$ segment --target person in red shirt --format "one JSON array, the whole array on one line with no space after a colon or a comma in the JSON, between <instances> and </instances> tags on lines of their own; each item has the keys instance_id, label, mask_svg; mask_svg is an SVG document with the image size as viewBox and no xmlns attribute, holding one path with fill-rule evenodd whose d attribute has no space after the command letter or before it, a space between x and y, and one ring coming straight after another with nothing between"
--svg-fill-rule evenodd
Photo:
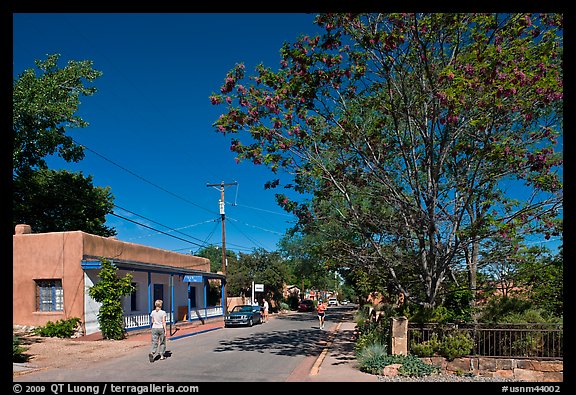
<instances>
[{"instance_id":1,"label":"person in red shirt","mask_svg":"<svg viewBox=\"0 0 576 395\"><path fill-rule=\"evenodd\" d=\"M326 306L322 300L320 300L318 305L317 308L317 312L319 320L320 328L320 329L324 329L325 315Z\"/></svg>"}]
</instances>

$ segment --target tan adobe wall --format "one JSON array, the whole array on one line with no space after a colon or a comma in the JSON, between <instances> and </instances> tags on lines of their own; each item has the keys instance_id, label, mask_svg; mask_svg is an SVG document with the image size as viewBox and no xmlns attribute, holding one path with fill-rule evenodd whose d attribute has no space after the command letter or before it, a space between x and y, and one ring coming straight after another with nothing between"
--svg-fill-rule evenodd
<instances>
[{"instance_id":1,"label":"tan adobe wall","mask_svg":"<svg viewBox=\"0 0 576 395\"><path fill-rule=\"evenodd\" d=\"M122 241L116 239L82 233L84 253L85 256L105 257L116 258L125 261L129 261L158 264L173 266L208 272L210 272L210 263L209 259L160 249Z\"/></svg>"},{"instance_id":2,"label":"tan adobe wall","mask_svg":"<svg viewBox=\"0 0 576 395\"><path fill-rule=\"evenodd\" d=\"M210 271L210 263L209 259L174 252L122 241L116 239L93 235L79 231L31 234L28 225L18 225L13 236L13 325L40 326L48 322L75 317L84 318L84 296L85 292L84 273L81 266L81 261L88 258L97 259L103 257L130 262L136 262L179 267L208 272ZM64 312L36 312L36 280L47 280L49 279L61 279L64 298Z\"/></svg>"},{"instance_id":3,"label":"tan adobe wall","mask_svg":"<svg viewBox=\"0 0 576 395\"><path fill-rule=\"evenodd\" d=\"M57 320L83 316L84 294L84 275L80 263L82 256L82 232L53 232L55 233L32 234L18 234L13 236L13 324L35 326L43 325L49 320L53 322ZM64 312L36 312L36 280L61 278L64 298Z\"/></svg>"}]
</instances>

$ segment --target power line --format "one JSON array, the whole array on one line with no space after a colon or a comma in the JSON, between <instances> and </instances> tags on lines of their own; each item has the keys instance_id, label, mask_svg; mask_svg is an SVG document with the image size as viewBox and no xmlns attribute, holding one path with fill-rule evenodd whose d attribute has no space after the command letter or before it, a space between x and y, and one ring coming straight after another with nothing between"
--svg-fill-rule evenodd
<instances>
[{"instance_id":1,"label":"power line","mask_svg":"<svg viewBox=\"0 0 576 395\"><path fill-rule=\"evenodd\" d=\"M73 139L74 142L89 151L112 164L134 176L147 183L171 195L192 205L214 214L215 212L197 204L164 188L150 181L128 169L109 159L93 150L85 145L80 143Z\"/></svg>"},{"instance_id":2,"label":"power line","mask_svg":"<svg viewBox=\"0 0 576 395\"><path fill-rule=\"evenodd\" d=\"M207 243L209 243L208 242L214 233L216 229L218 224L217 225L218 220L219 219L215 220L214 219L215 225L211 231L206 238L204 242ZM210 243L210 245L214 245L212 244Z\"/></svg>"},{"instance_id":3,"label":"power line","mask_svg":"<svg viewBox=\"0 0 576 395\"><path fill-rule=\"evenodd\" d=\"M243 232L232 222L231 225L233 225L238 231L239 232L245 237L257 246L265 250L267 250L266 248L248 236Z\"/></svg>"},{"instance_id":4,"label":"power line","mask_svg":"<svg viewBox=\"0 0 576 395\"><path fill-rule=\"evenodd\" d=\"M199 223L183 226L184 227L175 228L176 230L180 230L190 228L208 223L212 222L216 222L220 219L211 219ZM134 237L130 239L137 239L141 238L148 237L155 235L155 233L148 233L150 234Z\"/></svg>"},{"instance_id":5,"label":"power line","mask_svg":"<svg viewBox=\"0 0 576 395\"><path fill-rule=\"evenodd\" d=\"M249 224L244 222L241 222L235 218L229 217L228 218L239 223L241 223L246 226L258 229L271 233L282 236L285 234L272 230L271 230L254 225Z\"/></svg>"},{"instance_id":6,"label":"power line","mask_svg":"<svg viewBox=\"0 0 576 395\"><path fill-rule=\"evenodd\" d=\"M116 212L112 212L111 215L115 216L138 225L155 231L159 233L161 233L170 237L172 237L185 242L196 245L200 247L205 247L205 245L203 245L193 242L189 240L186 240L177 236L169 234L163 231L154 228L149 226L130 219L115 213Z\"/></svg>"},{"instance_id":7,"label":"power line","mask_svg":"<svg viewBox=\"0 0 576 395\"><path fill-rule=\"evenodd\" d=\"M103 159L143 181L175 197L211 213L215 213L214 212L193 202L170 191L148 180L132 171L104 156L83 144L73 139L75 143L81 146L85 149ZM239 184L235 181L231 183L222 185L222 183L218 184L207 184L207 186L216 187L236 186ZM289 216L289 215L243 205L239 206L276 214ZM282 235L281 233L244 223L244 225L270 232L275 234ZM249 237L243 234L246 237L257 246L263 247L249 238ZM176 230L151 220L149 220L174 231ZM224 201L222 195L221 204L223 207ZM132 213L146 219L148 219L135 213ZM191 236L184 234L188 237L192 237ZM198 240L203 242L202 240L195 238ZM224 209L221 206L221 211ZM238 205L235 203L231 205ZM129 210L124 210L129 212Z\"/></svg>"},{"instance_id":8,"label":"power line","mask_svg":"<svg viewBox=\"0 0 576 395\"><path fill-rule=\"evenodd\" d=\"M205 244L206 244L206 242L198 238L189 235L180 231L167 226L157 222L149 218L143 216L134 212L114 204L114 206L120 208L120 209L135 215L144 219L151 222L164 227L171 230L172 231L183 235L199 241ZM162 232L166 235L168 233Z\"/></svg>"},{"instance_id":9,"label":"power line","mask_svg":"<svg viewBox=\"0 0 576 395\"><path fill-rule=\"evenodd\" d=\"M251 209L269 213L278 215L290 217L294 217L294 216L289 214L276 212L274 211L269 210L256 207L253 207L241 204L235 203L233 203L225 202L233 206L237 206Z\"/></svg>"}]
</instances>

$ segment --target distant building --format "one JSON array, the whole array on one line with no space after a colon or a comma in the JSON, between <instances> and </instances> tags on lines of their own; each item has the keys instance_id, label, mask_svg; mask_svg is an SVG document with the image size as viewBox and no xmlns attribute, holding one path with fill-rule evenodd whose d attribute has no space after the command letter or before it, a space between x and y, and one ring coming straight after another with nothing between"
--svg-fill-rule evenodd
<instances>
[{"instance_id":1,"label":"distant building","mask_svg":"<svg viewBox=\"0 0 576 395\"><path fill-rule=\"evenodd\" d=\"M13 325L28 326L44 326L47 322L76 317L81 318L84 334L88 335L99 332L97 317L101 305L89 296L88 289L98 281L102 257L112 261L118 269L118 277L131 272L136 291L123 299L124 321L127 330L150 327L149 315L156 299L163 299L169 322L186 321L203 321L223 318L222 297L212 307L208 298L210 283L219 283L221 296L226 277L219 273L210 273L210 261L205 258L179 253L94 235L79 231L33 233L29 225L17 225L13 237Z\"/></svg>"},{"instance_id":2,"label":"distant building","mask_svg":"<svg viewBox=\"0 0 576 395\"><path fill-rule=\"evenodd\" d=\"M300 294L300 288L299 288L295 285L284 285L283 290L283 297L284 299L288 299L290 297L295 297L299 298Z\"/></svg>"}]
</instances>

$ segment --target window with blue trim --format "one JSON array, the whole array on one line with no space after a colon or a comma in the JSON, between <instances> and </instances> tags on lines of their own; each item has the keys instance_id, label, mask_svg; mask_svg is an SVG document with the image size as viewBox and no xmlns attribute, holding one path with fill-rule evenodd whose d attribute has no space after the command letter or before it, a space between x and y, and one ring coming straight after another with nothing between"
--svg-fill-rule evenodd
<instances>
[{"instance_id":1,"label":"window with blue trim","mask_svg":"<svg viewBox=\"0 0 576 395\"><path fill-rule=\"evenodd\" d=\"M50 279L48 280L36 280L36 311L44 312L53 311L63 311L63 297L62 280L58 279Z\"/></svg>"}]
</instances>

